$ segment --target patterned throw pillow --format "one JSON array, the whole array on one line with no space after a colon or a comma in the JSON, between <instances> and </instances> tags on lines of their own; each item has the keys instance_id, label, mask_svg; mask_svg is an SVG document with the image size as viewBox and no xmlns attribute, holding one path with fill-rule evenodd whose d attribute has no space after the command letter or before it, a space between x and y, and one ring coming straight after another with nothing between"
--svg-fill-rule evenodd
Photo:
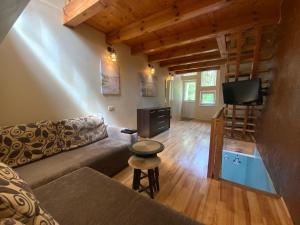
<instances>
[{"instance_id":1,"label":"patterned throw pillow","mask_svg":"<svg viewBox=\"0 0 300 225\"><path fill-rule=\"evenodd\" d=\"M62 150L58 146L57 133L57 129L56 124L50 121L39 122L14 126L2 127L0 129L0 161L5 163L12 167L14 167L28 163L42 158L42 157L51 155L59 152Z\"/></svg>"},{"instance_id":2,"label":"patterned throw pillow","mask_svg":"<svg viewBox=\"0 0 300 225\"><path fill-rule=\"evenodd\" d=\"M59 144L63 151L65 151L80 147L103 139L108 136L105 124L103 118L95 116L85 116L87 117L82 117L71 119L62 120L57 122L57 127L59 134Z\"/></svg>"},{"instance_id":3,"label":"patterned throw pillow","mask_svg":"<svg viewBox=\"0 0 300 225\"><path fill-rule=\"evenodd\" d=\"M12 218L3 218L5 219L0 219L0 225L26 225L22 223L21 222L16 220Z\"/></svg>"},{"instance_id":4,"label":"patterned throw pillow","mask_svg":"<svg viewBox=\"0 0 300 225\"><path fill-rule=\"evenodd\" d=\"M45 210L41 208L38 201L35 197L32 191L28 185L10 168L6 165L0 162L0 218L10 218L18 221L26 225L58 225L58 223L54 220L52 216L48 214Z\"/></svg>"}]
</instances>

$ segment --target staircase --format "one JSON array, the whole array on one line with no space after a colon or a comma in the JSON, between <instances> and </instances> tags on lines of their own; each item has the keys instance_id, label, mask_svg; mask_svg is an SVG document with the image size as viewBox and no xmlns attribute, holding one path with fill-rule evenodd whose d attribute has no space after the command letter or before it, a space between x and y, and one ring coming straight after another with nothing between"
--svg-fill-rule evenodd
<instances>
[{"instance_id":1,"label":"staircase","mask_svg":"<svg viewBox=\"0 0 300 225\"><path fill-rule=\"evenodd\" d=\"M275 39L272 39L274 31L275 33L277 27L272 27L256 26L233 34L225 35L224 40L225 50L223 55L226 59L225 70L225 82L229 82L247 80L257 78L262 78L262 88L269 88L269 79L272 73L270 60L271 60L274 54L274 47ZM257 121L262 111L263 106L244 106L226 105L224 111L224 135L229 138L246 141L255 142L254 134L255 134L257 126Z\"/></svg>"}]
</instances>

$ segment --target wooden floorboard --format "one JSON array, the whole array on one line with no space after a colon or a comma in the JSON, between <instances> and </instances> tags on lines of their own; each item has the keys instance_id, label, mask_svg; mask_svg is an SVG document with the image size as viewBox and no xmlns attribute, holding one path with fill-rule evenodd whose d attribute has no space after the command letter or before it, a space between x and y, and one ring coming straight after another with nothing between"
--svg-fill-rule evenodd
<instances>
[{"instance_id":1,"label":"wooden floorboard","mask_svg":"<svg viewBox=\"0 0 300 225\"><path fill-rule=\"evenodd\" d=\"M159 155L162 159L162 164L160 168L160 179L161 189L159 193L155 195L155 200L188 216L207 225L293 225L280 198L271 197L262 193L256 192L225 182L218 181L206 178L208 157L210 130L210 124L193 121L180 121L173 122L170 130L157 136L152 139L162 142L165 146L165 150ZM132 178L132 170L128 167L114 177L118 181L131 188Z\"/></svg>"}]
</instances>

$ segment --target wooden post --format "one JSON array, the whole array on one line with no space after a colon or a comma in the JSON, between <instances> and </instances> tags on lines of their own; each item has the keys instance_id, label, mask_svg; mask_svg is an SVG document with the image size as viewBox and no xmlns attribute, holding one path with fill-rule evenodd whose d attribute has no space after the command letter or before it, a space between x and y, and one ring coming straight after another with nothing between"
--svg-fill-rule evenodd
<instances>
[{"instance_id":1,"label":"wooden post","mask_svg":"<svg viewBox=\"0 0 300 225\"><path fill-rule=\"evenodd\" d=\"M216 135L215 150L214 170L213 174L213 178L215 179L219 179L221 171L222 159L223 141L223 133L224 121L223 117L219 118L218 118L216 122Z\"/></svg>"},{"instance_id":2,"label":"wooden post","mask_svg":"<svg viewBox=\"0 0 300 225\"><path fill-rule=\"evenodd\" d=\"M224 132L224 108L221 109L213 118L211 124L210 146L209 153L209 157L208 168L207 177L211 178L218 179L220 175L222 160L222 156Z\"/></svg>"},{"instance_id":3,"label":"wooden post","mask_svg":"<svg viewBox=\"0 0 300 225\"><path fill-rule=\"evenodd\" d=\"M209 154L208 167L207 177L212 178L213 178L214 161L215 155L215 130L216 130L215 126L216 124L215 119L212 119L211 124L210 142Z\"/></svg>"}]
</instances>

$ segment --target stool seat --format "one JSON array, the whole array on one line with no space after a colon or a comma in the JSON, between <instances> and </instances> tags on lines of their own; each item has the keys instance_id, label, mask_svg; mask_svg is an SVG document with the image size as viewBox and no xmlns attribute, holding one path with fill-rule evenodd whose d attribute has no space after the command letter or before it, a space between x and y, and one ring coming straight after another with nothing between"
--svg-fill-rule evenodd
<instances>
[{"instance_id":1,"label":"stool seat","mask_svg":"<svg viewBox=\"0 0 300 225\"><path fill-rule=\"evenodd\" d=\"M157 168L161 164L161 160L160 157L158 157L144 158L135 156L131 156L128 162L131 167L135 169L145 170Z\"/></svg>"}]
</instances>

